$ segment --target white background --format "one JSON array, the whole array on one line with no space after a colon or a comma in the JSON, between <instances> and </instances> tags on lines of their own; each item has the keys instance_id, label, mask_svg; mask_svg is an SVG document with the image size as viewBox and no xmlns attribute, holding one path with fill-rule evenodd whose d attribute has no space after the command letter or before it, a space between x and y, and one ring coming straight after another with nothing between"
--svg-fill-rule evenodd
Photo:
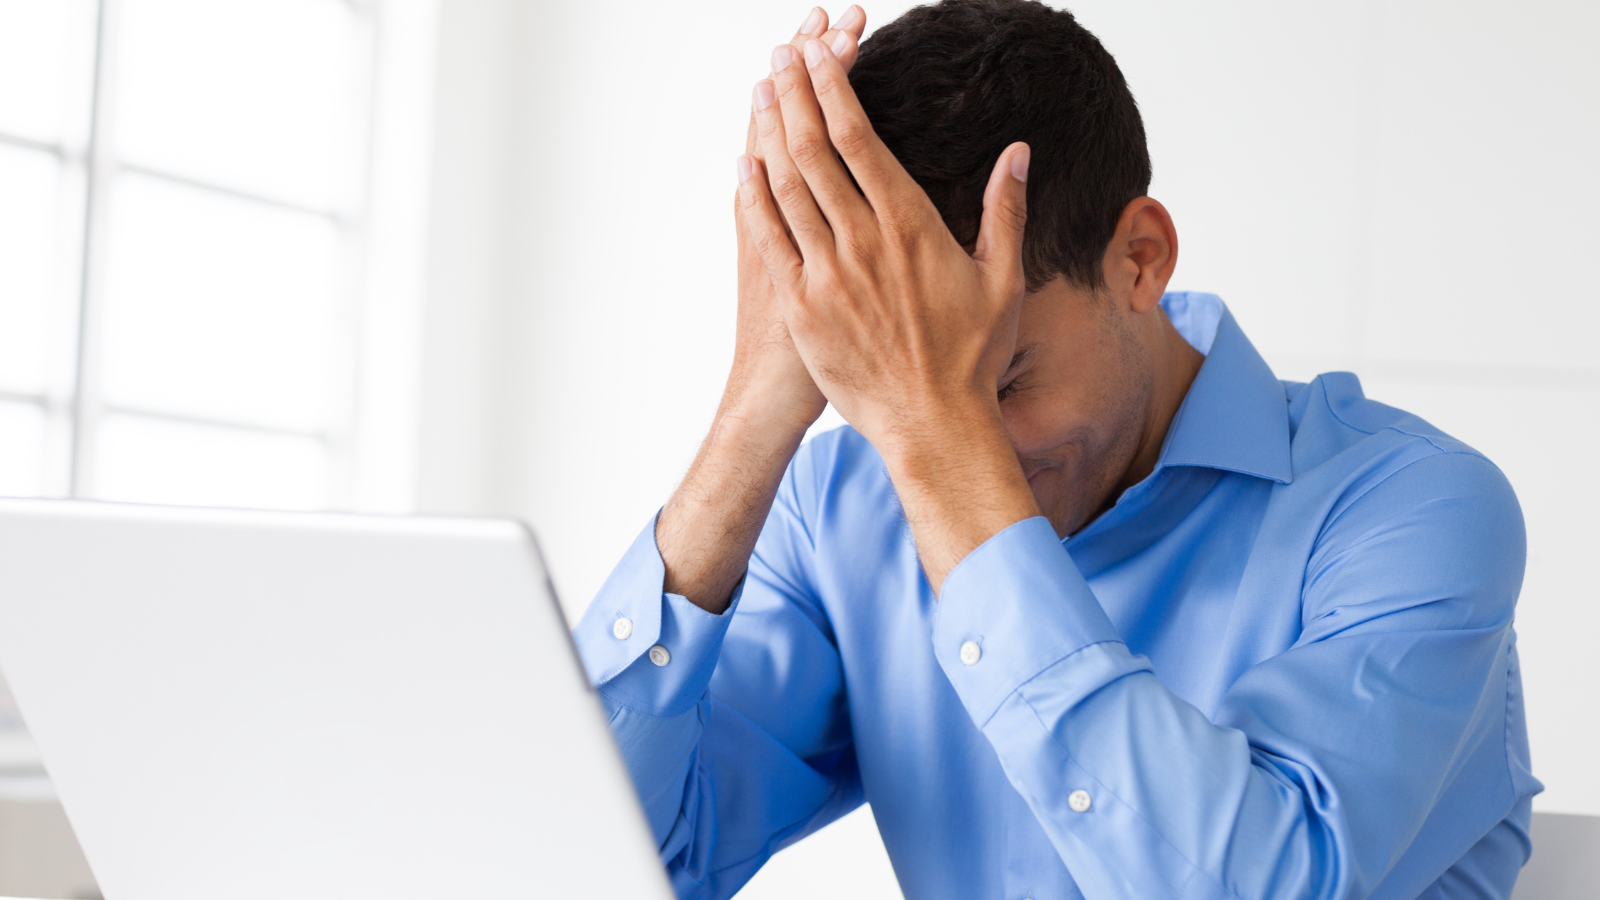
<instances>
[{"instance_id":1,"label":"white background","mask_svg":"<svg viewBox=\"0 0 1600 900\"><path fill-rule=\"evenodd\" d=\"M1173 287L1220 292L1280 376L1301 379L1335 368L1358 372L1370 396L1415 412L1488 453L1516 485L1529 524L1529 570L1518 618L1535 767L1547 786L1535 809L1600 814L1600 713L1599 595L1588 570L1599 538L1600 476L1590 455L1600 440L1600 305L1592 276L1600 205L1600 5L1578 2L1212 2L1087 0L1072 7L1119 60L1143 109L1156 169L1152 193L1174 212L1183 248ZM536 524L570 613L576 616L681 474L710 419L731 352L734 293L731 199L753 81L767 73L767 54L807 13L802 4L720 0L691 7L638 0L563 4L444 0L441 20L433 220L424 333L417 498L425 510L515 513ZM743 897L891 897L895 889L865 813L779 855ZM894 17L906 4L867 5L874 25Z\"/></svg>"}]
</instances>

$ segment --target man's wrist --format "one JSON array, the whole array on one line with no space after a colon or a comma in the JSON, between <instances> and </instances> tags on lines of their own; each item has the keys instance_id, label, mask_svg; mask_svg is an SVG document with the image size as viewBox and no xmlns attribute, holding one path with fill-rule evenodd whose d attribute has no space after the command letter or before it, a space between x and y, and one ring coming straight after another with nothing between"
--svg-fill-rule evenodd
<instances>
[{"instance_id":1,"label":"man's wrist","mask_svg":"<svg viewBox=\"0 0 1600 900\"><path fill-rule=\"evenodd\" d=\"M885 404L864 430L891 468L898 462L912 466L939 459L968 445L974 439L995 444L1004 443L1008 445L998 407L993 398L959 395L948 395L929 400Z\"/></svg>"},{"instance_id":2,"label":"man's wrist","mask_svg":"<svg viewBox=\"0 0 1600 900\"><path fill-rule=\"evenodd\" d=\"M736 371L730 377L717 411L718 420L738 421L752 437L763 436L764 442L779 446L798 441L819 416L824 403L819 402L814 387L808 393L797 388L792 377L762 372Z\"/></svg>"},{"instance_id":3,"label":"man's wrist","mask_svg":"<svg viewBox=\"0 0 1600 900\"><path fill-rule=\"evenodd\" d=\"M1017 522L1039 514L1037 504L995 406L980 401L944 403L886 427L875 440L916 537L925 570L937 591L945 576L964 557L991 536Z\"/></svg>"},{"instance_id":4,"label":"man's wrist","mask_svg":"<svg viewBox=\"0 0 1600 900\"><path fill-rule=\"evenodd\" d=\"M1024 501L1010 504L1036 513L1036 504L1013 447L999 422L990 426L980 420L957 419L939 428L907 433L888 442L887 451L880 450L887 470L898 487L914 489L964 506L970 499L986 507L1010 499Z\"/></svg>"}]
</instances>

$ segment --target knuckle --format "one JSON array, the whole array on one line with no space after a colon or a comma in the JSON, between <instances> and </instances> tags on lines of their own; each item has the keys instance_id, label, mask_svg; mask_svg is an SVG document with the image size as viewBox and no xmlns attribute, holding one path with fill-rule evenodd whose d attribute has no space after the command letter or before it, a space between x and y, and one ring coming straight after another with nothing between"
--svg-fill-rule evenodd
<instances>
[{"instance_id":1,"label":"knuckle","mask_svg":"<svg viewBox=\"0 0 1600 900\"><path fill-rule=\"evenodd\" d=\"M758 254L764 258L768 258L774 253L781 249L780 241L787 241L774 231L769 229L764 229L753 236L753 241Z\"/></svg>"},{"instance_id":2,"label":"knuckle","mask_svg":"<svg viewBox=\"0 0 1600 900\"><path fill-rule=\"evenodd\" d=\"M1000 211L1007 223L1019 231L1024 229L1028 220L1027 210L1024 204L1015 202L1003 203Z\"/></svg>"},{"instance_id":3,"label":"knuckle","mask_svg":"<svg viewBox=\"0 0 1600 900\"><path fill-rule=\"evenodd\" d=\"M771 187L773 195L781 205L788 206L802 201L806 193L806 186L804 181L797 173L786 171L771 178Z\"/></svg>"},{"instance_id":4,"label":"knuckle","mask_svg":"<svg viewBox=\"0 0 1600 900\"><path fill-rule=\"evenodd\" d=\"M781 122L778 116L757 113L755 119L753 131L757 138L754 143L758 146L762 144L764 139L771 138L779 129Z\"/></svg>"},{"instance_id":5,"label":"knuckle","mask_svg":"<svg viewBox=\"0 0 1600 900\"><path fill-rule=\"evenodd\" d=\"M735 207L736 221L743 223L751 220L751 216L763 205L763 198L761 192L752 190L748 192L737 192L735 198Z\"/></svg>"},{"instance_id":6,"label":"knuckle","mask_svg":"<svg viewBox=\"0 0 1600 900\"><path fill-rule=\"evenodd\" d=\"M833 134L833 144L843 156L850 157L859 155L867 150L874 132L867 123L856 121L845 121L836 127Z\"/></svg>"},{"instance_id":7,"label":"knuckle","mask_svg":"<svg viewBox=\"0 0 1600 900\"><path fill-rule=\"evenodd\" d=\"M831 235L825 224L808 220L803 220L793 224L789 230L795 235L796 245L807 244L821 244L832 239Z\"/></svg>"},{"instance_id":8,"label":"knuckle","mask_svg":"<svg viewBox=\"0 0 1600 900\"><path fill-rule=\"evenodd\" d=\"M855 229L846 229L838 236L844 254L855 260L869 260L875 257L875 248L872 242L864 235Z\"/></svg>"},{"instance_id":9,"label":"knuckle","mask_svg":"<svg viewBox=\"0 0 1600 900\"><path fill-rule=\"evenodd\" d=\"M885 203L879 215L883 231L894 238L903 242L916 235L920 225L920 217L915 207L903 202Z\"/></svg>"},{"instance_id":10,"label":"knuckle","mask_svg":"<svg viewBox=\"0 0 1600 900\"><path fill-rule=\"evenodd\" d=\"M755 239L757 254L763 270L776 284L793 277L794 268L799 261L793 245L787 235L781 231L769 231L757 236Z\"/></svg>"},{"instance_id":11,"label":"knuckle","mask_svg":"<svg viewBox=\"0 0 1600 900\"><path fill-rule=\"evenodd\" d=\"M835 79L818 75L813 77L812 82L813 90L819 101L835 99L841 94L840 86Z\"/></svg>"},{"instance_id":12,"label":"knuckle","mask_svg":"<svg viewBox=\"0 0 1600 900\"><path fill-rule=\"evenodd\" d=\"M789 136L788 147L791 158L798 165L805 167L813 166L822 161L827 150L817 134L808 130L797 131Z\"/></svg>"}]
</instances>

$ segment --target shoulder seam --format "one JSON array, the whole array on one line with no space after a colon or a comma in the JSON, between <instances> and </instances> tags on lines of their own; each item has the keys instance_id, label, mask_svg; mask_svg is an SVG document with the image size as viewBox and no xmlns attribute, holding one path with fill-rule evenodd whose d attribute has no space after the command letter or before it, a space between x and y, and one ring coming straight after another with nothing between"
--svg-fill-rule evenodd
<instances>
[{"instance_id":1,"label":"shoulder seam","mask_svg":"<svg viewBox=\"0 0 1600 900\"><path fill-rule=\"evenodd\" d=\"M1463 450L1453 450L1443 447L1431 437L1405 430L1393 424L1384 426L1381 430L1391 431L1426 442L1436 450L1442 453L1459 452L1468 452ZM1363 434L1374 435L1378 433L1358 426L1348 421L1335 410L1330 401L1325 386L1322 392L1325 407L1331 416L1342 425L1352 430ZM1483 456L1472 449L1469 455Z\"/></svg>"}]
</instances>

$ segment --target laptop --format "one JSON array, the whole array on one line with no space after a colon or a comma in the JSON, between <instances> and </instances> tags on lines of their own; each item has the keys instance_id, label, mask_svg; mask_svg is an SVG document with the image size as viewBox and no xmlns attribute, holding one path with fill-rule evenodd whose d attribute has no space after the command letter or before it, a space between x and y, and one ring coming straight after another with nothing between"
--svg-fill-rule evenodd
<instances>
[{"instance_id":1,"label":"laptop","mask_svg":"<svg viewBox=\"0 0 1600 900\"><path fill-rule=\"evenodd\" d=\"M110 900L244 900L250 898L670 898L672 894L625 767L582 669L531 533L513 521L213 510L71 501L0 499L0 663L104 896Z\"/></svg>"}]
</instances>

